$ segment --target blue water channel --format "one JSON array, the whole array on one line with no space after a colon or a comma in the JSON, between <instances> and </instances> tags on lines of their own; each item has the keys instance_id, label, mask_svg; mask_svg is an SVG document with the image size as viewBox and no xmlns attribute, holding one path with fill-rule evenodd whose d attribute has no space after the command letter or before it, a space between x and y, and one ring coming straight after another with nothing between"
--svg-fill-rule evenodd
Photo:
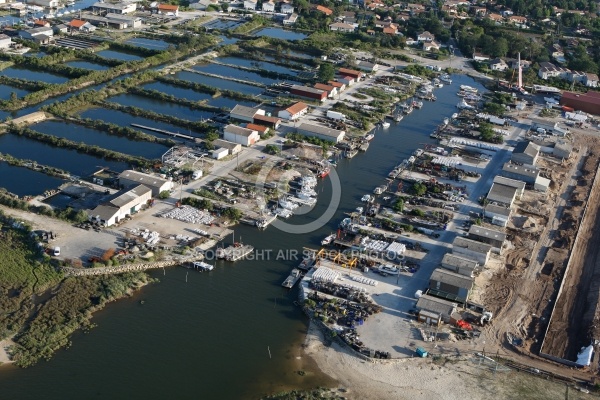
<instances>
[{"instance_id":1,"label":"blue water channel","mask_svg":"<svg viewBox=\"0 0 600 400\"><path fill-rule=\"evenodd\" d=\"M258 95L263 93L264 89L256 86L248 85L229 80L198 74L187 71L179 71L174 76L175 78L187 81L199 83L220 89L237 91L238 92L253 95Z\"/></svg>"},{"instance_id":2,"label":"blue water channel","mask_svg":"<svg viewBox=\"0 0 600 400\"><path fill-rule=\"evenodd\" d=\"M219 40L219 45L225 45L234 44L241 40L240 39L233 37L229 37L222 35L218 36Z\"/></svg>"},{"instance_id":3,"label":"blue water channel","mask_svg":"<svg viewBox=\"0 0 600 400\"><path fill-rule=\"evenodd\" d=\"M0 71L0 74L11 78L15 78L24 79L32 81L40 81L48 83L56 84L63 83L69 80L69 78L64 76L59 75L47 72L37 71L27 69L18 67L10 67Z\"/></svg>"},{"instance_id":4,"label":"blue water channel","mask_svg":"<svg viewBox=\"0 0 600 400\"><path fill-rule=\"evenodd\" d=\"M79 60L75 61L70 61L65 64L71 67L92 70L106 70L110 68L109 66L99 64L87 61Z\"/></svg>"},{"instance_id":5,"label":"blue water channel","mask_svg":"<svg viewBox=\"0 0 600 400\"><path fill-rule=\"evenodd\" d=\"M157 113L168 115L191 121L196 121L213 117L215 113L199 110L195 110L185 106L139 95L131 94L122 94L106 99L109 101L117 103L126 106L133 106Z\"/></svg>"},{"instance_id":6,"label":"blue water channel","mask_svg":"<svg viewBox=\"0 0 600 400\"><path fill-rule=\"evenodd\" d=\"M144 89L151 89L175 96L179 98L184 98L193 101L206 101L206 104L216 107L223 108L232 108L239 104L249 106L253 106L257 103L236 100L222 96L214 98L210 94L196 91L192 89L183 88L162 82L154 82L149 84L144 85Z\"/></svg>"},{"instance_id":7,"label":"blue water channel","mask_svg":"<svg viewBox=\"0 0 600 400\"><path fill-rule=\"evenodd\" d=\"M308 37L306 34L283 29L281 28L276 28L268 27L270 28L265 28L255 33L254 35L259 37L263 36L285 40L293 41L294 40L302 40Z\"/></svg>"},{"instance_id":8,"label":"blue water channel","mask_svg":"<svg viewBox=\"0 0 600 400\"><path fill-rule=\"evenodd\" d=\"M257 68L277 73L290 75L294 76L298 73L287 67L267 62L241 58L235 57L221 57L216 60L223 63L242 66L252 68Z\"/></svg>"},{"instance_id":9,"label":"blue water channel","mask_svg":"<svg viewBox=\"0 0 600 400\"><path fill-rule=\"evenodd\" d=\"M36 161L37 163L54 167L67 171L76 176L88 176L104 167L108 167L112 170L120 172L128 168L128 163L109 160L78 152L74 150L63 148L58 148L48 144L24 137L11 134L4 134L0 136L0 147L3 153L9 154L16 158Z\"/></svg>"},{"instance_id":10,"label":"blue water channel","mask_svg":"<svg viewBox=\"0 0 600 400\"><path fill-rule=\"evenodd\" d=\"M13 92L19 97L22 97L30 93L28 90L14 87L8 85L0 84L0 100L9 100Z\"/></svg>"},{"instance_id":11,"label":"blue water channel","mask_svg":"<svg viewBox=\"0 0 600 400\"><path fill-rule=\"evenodd\" d=\"M193 69L204 72L226 77L261 83L268 86L282 81L284 79L276 79L264 77L257 73L218 64L208 63L210 64L195 65ZM294 82L288 79L288 81L295 83L300 83L298 82Z\"/></svg>"},{"instance_id":12,"label":"blue water channel","mask_svg":"<svg viewBox=\"0 0 600 400\"><path fill-rule=\"evenodd\" d=\"M144 141L137 141L131 140L125 137L110 135L105 132L62 121L52 120L48 120L30 127L39 132L67 139L76 142L82 142L86 144L101 147L110 150L130 155L153 159L159 158L169 148L161 144Z\"/></svg>"},{"instance_id":13,"label":"blue water channel","mask_svg":"<svg viewBox=\"0 0 600 400\"><path fill-rule=\"evenodd\" d=\"M136 124L164 130L175 133L182 133L197 137L201 137L203 133L193 131L163 122L153 120L138 116L134 116L127 113L115 110L102 108L91 108L79 114L83 118L98 119L124 127L129 127L140 130L151 135L162 138L168 138L169 136L155 132L133 127L130 124Z\"/></svg>"},{"instance_id":14,"label":"blue water channel","mask_svg":"<svg viewBox=\"0 0 600 400\"><path fill-rule=\"evenodd\" d=\"M163 40L150 39L146 38L133 38L124 42L124 43L143 48L157 50L163 50L168 48L171 44Z\"/></svg>"},{"instance_id":15,"label":"blue water channel","mask_svg":"<svg viewBox=\"0 0 600 400\"><path fill-rule=\"evenodd\" d=\"M47 175L41 172L32 170L24 167L12 166L5 162L0 162L0 187L4 188L10 192L20 196L30 195L34 196L42 193L47 190L56 188L64 182L61 179Z\"/></svg>"},{"instance_id":16,"label":"blue water channel","mask_svg":"<svg viewBox=\"0 0 600 400\"><path fill-rule=\"evenodd\" d=\"M96 53L100 56L109 59L113 59L125 61L134 61L141 60L143 57L123 52L111 50L103 50Z\"/></svg>"}]
</instances>

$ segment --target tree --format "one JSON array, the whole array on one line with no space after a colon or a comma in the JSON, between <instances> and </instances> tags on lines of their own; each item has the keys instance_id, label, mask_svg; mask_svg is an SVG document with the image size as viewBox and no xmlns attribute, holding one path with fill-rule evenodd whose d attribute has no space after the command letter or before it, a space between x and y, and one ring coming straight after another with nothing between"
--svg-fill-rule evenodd
<instances>
[{"instance_id":1,"label":"tree","mask_svg":"<svg viewBox=\"0 0 600 400\"><path fill-rule=\"evenodd\" d=\"M276 154L280 153L280 149L278 146L271 144L269 144L265 146L264 152L268 154Z\"/></svg>"},{"instance_id":2,"label":"tree","mask_svg":"<svg viewBox=\"0 0 600 400\"><path fill-rule=\"evenodd\" d=\"M333 65L330 63L325 62L327 63L323 63L319 66L318 77L319 81L323 82L327 82L333 79L335 75L335 71Z\"/></svg>"},{"instance_id":3,"label":"tree","mask_svg":"<svg viewBox=\"0 0 600 400\"><path fill-rule=\"evenodd\" d=\"M427 191L427 187L422 182L418 182L414 184L412 188L413 193L417 196L423 196Z\"/></svg>"},{"instance_id":4,"label":"tree","mask_svg":"<svg viewBox=\"0 0 600 400\"><path fill-rule=\"evenodd\" d=\"M490 52L493 56L500 57L504 57L507 55L509 48L507 39L501 37L497 39L496 39L491 47Z\"/></svg>"},{"instance_id":5,"label":"tree","mask_svg":"<svg viewBox=\"0 0 600 400\"><path fill-rule=\"evenodd\" d=\"M423 217L425 216L425 212L419 209L414 209L410 212L414 215L419 217Z\"/></svg>"},{"instance_id":6,"label":"tree","mask_svg":"<svg viewBox=\"0 0 600 400\"><path fill-rule=\"evenodd\" d=\"M229 7L229 3L222 3L221 6L222 11L224 12L228 12Z\"/></svg>"},{"instance_id":7,"label":"tree","mask_svg":"<svg viewBox=\"0 0 600 400\"><path fill-rule=\"evenodd\" d=\"M18 97L15 91L11 92L10 96L10 100L11 102L15 102L18 98Z\"/></svg>"},{"instance_id":8,"label":"tree","mask_svg":"<svg viewBox=\"0 0 600 400\"><path fill-rule=\"evenodd\" d=\"M164 190L159 193L159 198L162 199L168 199L170 196L170 192L168 190Z\"/></svg>"},{"instance_id":9,"label":"tree","mask_svg":"<svg viewBox=\"0 0 600 400\"><path fill-rule=\"evenodd\" d=\"M404 210L404 200L401 198L399 198L395 203L393 206L393 209L398 212L401 212L401 214Z\"/></svg>"},{"instance_id":10,"label":"tree","mask_svg":"<svg viewBox=\"0 0 600 400\"><path fill-rule=\"evenodd\" d=\"M224 216L230 220L235 221L239 220L242 216L242 212L238 209L234 207L230 207L223 212L223 216Z\"/></svg>"}]
</instances>

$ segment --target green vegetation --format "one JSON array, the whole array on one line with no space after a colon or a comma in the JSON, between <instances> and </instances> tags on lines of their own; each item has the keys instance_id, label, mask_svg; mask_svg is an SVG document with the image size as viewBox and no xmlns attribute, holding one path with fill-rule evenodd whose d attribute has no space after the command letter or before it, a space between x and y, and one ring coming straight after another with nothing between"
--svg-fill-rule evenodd
<instances>
[{"instance_id":1,"label":"green vegetation","mask_svg":"<svg viewBox=\"0 0 600 400\"><path fill-rule=\"evenodd\" d=\"M433 78L437 76L437 73L421 65L417 64L411 64L407 66L401 71L404 73L422 77L429 78Z\"/></svg>"},{"instance_id":2,"label":"green vegetation","mask_svg":"<svg viewBox=\"0 0 600 400\"><path fill-rule=\"evenodd\" d=\"M412 192L417 196L423 196L427 191L427 187L424 183L420 182L416 182L412 187Z\"/></svg>"},{"instance_id":3,"label":"green vegetation","mask_svg":"<svg viewBox=\"0 0 600 400\"><path fill-rule=\"evenodd\" d=\"M313 144L322 147L325 152L329 147L334 145L334 142L327 141L314 137L305 136L298 133L290 133L286 135L287 139L293 140L299 142L305 142Z\"/></svg>"},{"instance_id":4,"label":"green vegetation","mask_svg":"<svg viewBox=\"0 0 600 400\"><path fill-rule=\"evenodd\" d=\"M335 75L335 70L332 64L330 63L323 63L319 66L318 77L319 81L326 83L327 82L334 79Z\"/></svg>"},{"instance_id":5,"label":"green vegetation","mask_svg":"<svg viewBox=\"0 0 600 400\"><path fill-rule=\"evenodd\" d=\"M158 197L161 199L168 199L170 196L170 191L166 190L160 192Z\"/></svg>"},{"instance_id":6,"label":"green vegetation","mask_svg":"<svg viewBox=\"0 0 600 400\"><path fill-rule=\"evenodd\" d=\"M206 199L198 199L191 197L186 197L182 199L182 204L191 206L199 209L204 210L212 211L214 208L214 204L210 201Z\"/></svg>"},{"instance_id":7,"label":"green vegetation","mask_svg":"<svg viewBox=\"0 0 600 400\"><path fill-rule=\"evenodd\" d=\"M56 218L75 223L79 223L89 220L87 215L83 210L75 211L74 209L68 208L59 211L55 211L49 207L43 205L37 206L33 205L10 194L4 189L0 189L0 204L4 205L11 208L27 211L37 214L43 215Z\"/></svg>"},{"instance_id":8,"label":"green vegetation","mask_svg":"<svg viewBox=\"0 0 600 400\"><path fill-rule=\"evenodd\" d=\"M404 211L404 199L402 198L400 198L394 203L393 208L394 210L401 213Z\"/></svg>"},{"instance_id":9,"label":"green vegetation","mask_svg":"<svg viewBox=\"0 0 600 400\"><path fill-rule=\"evenodd\" d=\"M235 91L229 90L219 89L211 86L189 81L182 80L165 76L159 76L156 80L172 85L191 89L199 92L211 94L214 97L224 96L235 100L246 101L254 101L256 100L254 96Z\"/></svg>"},{"instance_id":10,"label":"green vegetation","mask_svg":"<svg viewBox=\"0 0 600 400\"><path fill-rule=\"evenodd\" d=\"M253 31L258 29L268 24L270 21L260 15L254 14L251 20L235 28L231 33L242 35L246 35Z\"/></svg>"},{"instance_id":11,"label":"green vegetation","mask_svg":"<svg viewBox=\"0 0 600 400\"><path fill-rule=\"evenodd\" d=\"M265 153L275 155L275 154L279 154L281 151L280 147L276 145L270 144L269 144L265 146L264 151Z\"/></svg>"},{"instance_id":12,"label":"green vegetation","mask_svg":"<svg viewBox=\"0 0 600 400\"><path fill-rule=\"evenodd\" d=\"M238 221L242 218L243 214L240 210L234 207L229 207L223 212L223 216L227 218L232 221Z\"/></svg>"},{"instance_id":13,"label":"green vegetation","mask_svg":"<svg viewBox=\"0 0 600 400\"><path fill-rule=\"evenodd\" d=\"M503 138L502 135L497 133L493 131L493 126L489 123L481 122L478 129L481 135L481 140L488 142L494 143L498 144L503 142Z\"/></svg>"}]
</instances>

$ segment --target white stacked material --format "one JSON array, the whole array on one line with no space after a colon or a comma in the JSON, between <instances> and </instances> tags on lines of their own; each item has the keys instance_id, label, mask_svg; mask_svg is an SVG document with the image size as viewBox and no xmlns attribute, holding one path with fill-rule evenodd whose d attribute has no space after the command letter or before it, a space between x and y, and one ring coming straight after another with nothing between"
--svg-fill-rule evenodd
<instances>
[{"instance_id":1,"label":"white stacked material","mask_svg":"<svg viewBox=\"0 0 600 400\"><path fill-rule=\"evenodd\" d=\"M388 243L384 241L378 240L373 240L367 237L365 237L361 239L361 244L365 249L370 250L380 251L384 251L388 245Z\"/></svg>"},{"instance_id":2,"label":"white stacked material","mask_svg":"<svg viewBox=\"0 0 600 400\"><path fill-rule=\"evenodd\" d=\"M319 267L313 274L313 280L332 283L336 281L339 276L339 273L327 267Z\"/></svg>"},{"instance_id":3,"label":"white stacked material","mask_svg":"<svg viewBox=\"0 0 600 400\"><path fill-rule=\"evenodd\" d=\"M210 225L214 221L214 217L209 214L190 206L185 205L178 208L175 208L161 215L164 218L168 218L190 223L198 223Z\"/></svg>"},{"instance_id":4,"label":"white stacked material","mask_svg":"<svg viewBox=\"0 0 600 400\"><path fill-rule=\"evenodd\" d=\"M504 129L496 128L492 128L492 131L499 134L506 136L507 136L511 133L510 132Z\"/></svg>"},{"instance_id":5,"label":"white stacked material","mask_svg":"<svg viewBox=\"0 0 600 400\"><path fill-rule=\"evenodd\" d=\"M146 240L147 245L152 245L156 244L160 240L160 236L158 232L154 231L150 233L146 231L142 233L142 237Z\"/></svg>"},{"instance_id":6,"label":"white stacked material","mask_svg":"<svg viewBox=\"0 0 600 400\"><path fill-rule=\"evenodd\" d=\"M341 285L341 286L348 289L352 289L357 291L360 292L364 293L368 293L368 291L364 288L353 285L347 284L346 284Z\"/></svg>"},{"instance_id":7,"label":"white stacked material","mask_svg":"<svg viewBox=\"0 0 600 400\"><path fill-rule=\"evenodd\" d=\"M449 144L450 146L457 145L462 145L474 147L489 150L498 151L500 148L484 142L480 142L454 137L450 139Z\"/></svg>"},{"instance_id":8,"label":"white stacked material","mask_svg":"<svg viewBox=\"0 0 600 400\"><path fill-rule=\"evenodd\" d=\"M406 246L404 244L396 242L393 242L386 248L386 252L391 253L393 253L399 255L403 254L406 250Z\"/></svg>"},{"instance_id":9,"label":"white stacked material","mask_svg":"<svg viewBox=\"0 0 600 400\"><path fill-rule=\"evenodd\" d=\"M447 157L437 156L439 157L435 157L432 161L433 164L437 164L446 166L450 167L454 167L459 163L460 159L453 157Z\"/></svg>"},{"instance_id":10,"label":"white stacked material","mask_svg":"<svg viewBox=\"0 0 600 400\"><path fill-rule=\"evenodd\" d=\"M353 281L361 283L366 284L373 286L377 286L378 282L375 280L368 278L363 277L361 276L355 275L351 277Z\"/></svg>"},{"instance_id":11,"label":"white stacked material","mask_svg":"<svg viewBox=\"0 0 600 400\"><path fill-rule=\"evenodd\" d=\"M204 236L209 236L209 233L208 232L201 229L194 229L193 232L199 235Z\"/></svg>"}]
</instances>

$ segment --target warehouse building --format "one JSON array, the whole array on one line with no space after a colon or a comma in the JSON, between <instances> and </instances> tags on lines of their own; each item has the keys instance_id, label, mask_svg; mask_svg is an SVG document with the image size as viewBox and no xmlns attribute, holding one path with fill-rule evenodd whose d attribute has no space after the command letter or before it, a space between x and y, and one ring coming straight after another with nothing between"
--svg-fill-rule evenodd
<instances>
[{"instance_id":1,"label":"warehouse building","mask_svg":"<svg viewBox=\"0 0 600 400\"><path fill-rule=\"evenodd\" d=\"M441 267L453 272L466 276L470 277L474 277L479 270L480 265L477 261L449 253L446 253L443 258L441 262Z\"/></svg>"},{"instance_id":2,"label":"warehouse building","mask_svg":"<svg viewBox=\"0 0 600 400\"><path fill-rule=\"evenodd\" d=\"M231 119L247 122L254 123L254 119L256 115L265 115L265 111L259 108L249 107L241 105L237 105L231 110L229 115Z\"/></svg>"},{"instance_id":3,"label":"warehouse building","mask_svg":"<svg viewBox=\"0 0 600 400\"><path fill-rule=\"evenodd\" d=\"M302 102L297 102L290 106L285 109L278 111L278 117L283 119L295 121L304 115L308 112L308 105Z\"/></svg>"},{"instance_id":4,"label":"warehouse building","mask_svg":"<svg viewBox=\"0 0 600 400\"><path fill-rule=\"evenodd\" d=\"M573 145L569 142L565 140L558 140L555 145L552 152L553 156L554 156L561 159L569 159L571 154L573 150Z\"/></svg>"},{"instance_id":5,"label":"warehouse building","mask_svg":"<svg viewBox=\"0 0 600 400\"><path fill-rule=\"evenodd\" d=\"M274 129L278 129L281 123L281 119L280 118L264 115L258 113L254 115L254 119L252 123L265 126Z\"/></svg>"},{"instance_id":6,"label":"warehouse building","mask_svg":"<svg viewBox=\"0 0 600 400\"><path fill-rule=\"evenodd\" d=\"M172 180L165 179L133 170L124 170L119 176L120 185L126 188L139 185L141 184L151 189L153 197L157 197L163 191L170 191L174 185Z\"/></svg>"},{"instance_id":7,"label":"warehouse building","mask_svg":"<svg viewBox=\"0 0 600 400\"><path fill-rule=\"evenodd\" d=\"M224 129L224 134L223 138L228 141L240 144L244 146L251 146L260 140L260 137L258 131L251 129L241 127L233 124L228 124Z\"/></svg>"},{"instance_id":8,"label":"warehouse building","mask_svg":"<svg viewBox=\"0 0 600 400\"><path fill-rule=\"evenodd\" d=\"M305 123L301 123L297 130L299 134L312 137L316 137L320 139L337 143L341 142L345 136L345 131L338 130L327 127L320 125L316 125Z\"/></svg>"},{"instance_id":9,"label":"warehouse building","mask_svg":"<svg viewBox=\"0 0 600 400\"><path fill-rule=\"evenodd\" d=\"M345 77L351 77L355 79L355 81L361 80L359 79L363 77L363 73L360 71L344 68L339 68L338 70L338 74Z\"/></svg>"},{"instance_id":10,"label":"warehouse building","mask_svg":"<svg viewBox=\"0 0 600 400\"><path fill-rule=\"evenodd\" d=\"M531 128L534 132L542 129L548 134L559 136L564 136L568 133L567 129L559 127L558 122L554 122L542 119L536 118L530 118L531 122Z\"/></svg>"},{"instance_id":11,"label":"warehouse building","mask_svg":"<svg viewBox=\"0 0 600 400\"><path fill-rule=\"evenodd\" d=\"M416 304L416 307L419 312L419 321L428 324L437 325L441 321L450 322L452 316L457 310L458 305L456 303L431 296L425 294L420 296Z\"/></svg>"},{"instance_id":12,"label":"warehouse building","mask_svg":"<svg viewBox=\"0 0 600 400\"><path fill-rule=\"evenodd\" d=\"M217 139L212 142L215 149L222 148L226 148L228 151L228 156L229 154L233 155L238 153L241 152L242 148L241 144L221 139Z\"/></svg>"},{"instance_id":13,"label":"warehouse building","mask_svg":"<svg viewBox=\"0 0 600 400\"><path fill-rule=\"evenodd\" d=\"M525 182L525 183L533 186L538 178L540 173L539 169L532 165L518 165L510 163L505 163L501 171L501 175L508 178Z\"/></svg>"},{"instance_id":14,"label":"warehouse building","mask_svg":"<svg viewBox=\"0 0 600 400\"><path fill-rule=\"evenodd\" d=\"M509 207L511 207L516 198L517 190L516 188L498 183L493 183L487 196L487 202L490 204L494 204Z\"/></svg>"},{"instance_id":15,"label":"warehouse building","mask_svg":"<svg viewBox=\"0 0 600 400\"><path fill-rule=\"evenodd\" d=\"M100 222L103 226L111 226L127 217L136 213L152 199L152 190L144 185L138 185L134 187L122 190L112 195L92 210L88 212L90 219Z\"/></svg>"},{"instance_id":16,"label":"warehouse building","mask_svg":"<svg viewBox=\"0 0 600 400\"><path fill-rule=\"evenodd\" d=\"M512 187L517 190L516 195L516 199L521 199L525 191L526 183L522 181L518 180L512 179L498 175L494 177L493 183L497 183L503 185Z\"/></svg>"},{"instance_id":17,"label":"warehouse building","mask_svg":"<svg viewBox=\"0 0 600 400\"><path fill-rule=\"evenodd\" d=\"M505 243L507 235L503 232L476 225L472 225L469 230L468 234L468 238L476 241L488 244L492 246L492 250L500 254Z\"/></svg>"},{"instance_id":18,"label":"warehouse building","mask_svg":"<svg viewBox=\"0 0 600 400\"><path fill-rule=\"evenodd\" d=\"M473 286L473 278L453 272L444 269L438 268L431 273L427 294L430 295L447 300L463 304L467 301L471 293Z\"/></svg>"},{"instance_id":19,"label":"warehouse building","mask_svg":"<svg viewBox=\"0 0 600 400\"><path fill-rule=\"evenodd\" d=\"M594 91L589 91L586 93L577 93L565 91L562 94L560 101L561 105L570 107L574 109L596 115L600 115L600 92Z\"/></svg>"},{"instance_id":20,"label":"warehouse building","mask_svg":"<svg viewBox=\"0 0 600 400\"><path fill-rule=\"evenodd\" d=\"M325 101L328 95L326 91L306 86L296 85L292 85L289 92L293 95L300 97L319 101L320 102Z\"/></svg>"},{"instance_id":21,"label":"warehouse building","mask_svg":"<svg viewBox=\"0 0 600 400\"><path fill-rule=\"evenodd\" d=\"M540 151L540 147L533 143L529 141L522 141L518 142L513 151L511 157L511 161L516 164L535 165Z\"/></svg>"},{"instance_id":22,"label":"warehouse building","mask_svg":"<svg viewBox=\"0 0 600 400\"><path fill-rule=\"evenodd\" d=\"M121 3L115 3L97 2L92 5L92 11L99 14L129 14L135 12L137 7L135 2L127 3L119 2Z\"/></svg>"},{"instance_id":23,"label":"warehouse building","mask_svg":"<svg viewBox=\"0 0 600 400\"><path fill-rule=\"evenodd\" d=\"M452 253L466 258L470 258L477 261L483 268L489 259L492 247L491 245L486 244L462 237L459 236L454 239L452 250Z\"/></svg>"},{"instance_id":24,"label":"warehouse building","mask_svg":"<svg viewBox=\"0 0 600 400\"><path fill-rule=\"evenodd\" d=\"M491 219L491 223L502 227L506 227L510 219L511 213L511 209L512 208L493 204L487 204L484 209L484 217Z\"/></svg>"}]
</instances>

